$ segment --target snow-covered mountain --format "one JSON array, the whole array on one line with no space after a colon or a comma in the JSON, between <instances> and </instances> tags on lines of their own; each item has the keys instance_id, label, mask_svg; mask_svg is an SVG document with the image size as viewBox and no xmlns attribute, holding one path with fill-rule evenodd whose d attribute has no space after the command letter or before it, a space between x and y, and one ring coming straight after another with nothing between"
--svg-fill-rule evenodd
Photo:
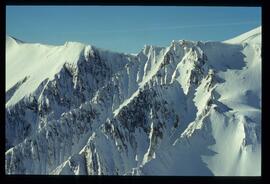
<instances>
[{"instance_id":1,"label":"snow-covered mountain","mask_svg":"<svg viewBox=\"0 0 270 184\"><path fill-rule=\"evenodd\" d=\"M116 53L76 42L67 42L61 46L54 46L28 43L6 36L6 123L5 168L6 174L49 174L104 175L261 175L261 26L251 31L232 39L222 42L206 42L181 40L172 42L169 47L145 46L137 55Z\"/></svg>"}]
</instances>

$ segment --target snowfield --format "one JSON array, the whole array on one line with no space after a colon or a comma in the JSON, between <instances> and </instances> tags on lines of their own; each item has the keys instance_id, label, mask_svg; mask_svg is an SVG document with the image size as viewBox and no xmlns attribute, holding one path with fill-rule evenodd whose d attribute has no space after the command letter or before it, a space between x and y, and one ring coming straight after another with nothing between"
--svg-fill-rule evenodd
<instances>
[{"instance_id":1,"label":"snowfield","mask_svg":"<svg viewBox=\"0 0 270 184\"><path fill-rule=\"evenodd\" d=\"M40 174L63 175L129 175L230 176L261 176L261 26L237 37L221 42L208 42L181 40L172 42L169 47L158 47L146 45L138 54L128 54L116 53L77 42L67 42L61 46L55 46L24 42L6 35L6 98L5 125L6 129L5 152L5 174Z\"/></svg>"}]
</instances>

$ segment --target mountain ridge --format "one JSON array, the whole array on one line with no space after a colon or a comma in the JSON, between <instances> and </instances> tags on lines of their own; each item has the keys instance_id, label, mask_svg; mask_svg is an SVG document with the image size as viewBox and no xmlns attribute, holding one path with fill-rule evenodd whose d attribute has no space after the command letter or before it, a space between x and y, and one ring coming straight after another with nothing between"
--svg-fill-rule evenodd
<instances>
[{"instance_id":1,"label":"mountain ridge","mask_svg":"<svg viewBox=\"0 0 270 184\"><path fill-rule=\"evenodd\" d=\"M7 84L6 89L6 159L5 166L7 174L53 174L128 175L260 175L260 124L261 82L260 28L254 30L253 40L247 39L244 44L241 39L238 43L188 41L184 40L174 41L167 47L145 46L137 55L116 53L81 44L67 44L57 47L47 47L37 44L22 44L18 47L7 44L6 73Z\"/></svg>"}]
</instances>

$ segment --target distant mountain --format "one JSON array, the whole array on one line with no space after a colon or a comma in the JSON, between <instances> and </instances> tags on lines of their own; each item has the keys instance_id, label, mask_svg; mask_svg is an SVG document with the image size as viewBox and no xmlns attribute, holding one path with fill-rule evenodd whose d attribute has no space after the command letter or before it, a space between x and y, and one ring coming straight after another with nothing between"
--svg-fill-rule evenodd
<instances>
[{"instance_id":1,"label":"distant mountain","mask_svg":"<svg viewBox=\"0 0 270 184\"><path fill-rule=\"evenodd\" d=\"M240 36L223 42L207 42L180 40L172 42L169 47L146 46L137 54L122 54L100 49L93 46L75 42L67 42L61 46L55 46L24 42L6 35L6 123L5 168L6 174L103 175L212 175L220 176L249 175L261 176L261 26Z\"/></svg>"}]
</instances>

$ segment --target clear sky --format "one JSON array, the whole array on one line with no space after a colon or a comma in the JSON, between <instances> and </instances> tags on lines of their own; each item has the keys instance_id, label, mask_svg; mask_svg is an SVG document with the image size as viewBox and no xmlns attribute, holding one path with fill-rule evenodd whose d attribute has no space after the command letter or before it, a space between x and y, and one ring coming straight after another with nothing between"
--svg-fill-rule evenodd
<instances>
[{"instance_id":1,"label":"clear sky","mask_svg":"<svg viewBox=\"0 0 270 184\"><path fill-rule=\"evenodd\" d=\"M261 25L261 7L181 7L171 6L167 7L157 6L6 6L6 34L27 42L34 42L57 45L61 45L68 41L76 41L115 51L131 53L137 53L147 44L162 46L168 46L172 40L178 40L182 39L207 41L211 40L220 41L228 39L248 31Z\"/></svg>"}]
</instances>

